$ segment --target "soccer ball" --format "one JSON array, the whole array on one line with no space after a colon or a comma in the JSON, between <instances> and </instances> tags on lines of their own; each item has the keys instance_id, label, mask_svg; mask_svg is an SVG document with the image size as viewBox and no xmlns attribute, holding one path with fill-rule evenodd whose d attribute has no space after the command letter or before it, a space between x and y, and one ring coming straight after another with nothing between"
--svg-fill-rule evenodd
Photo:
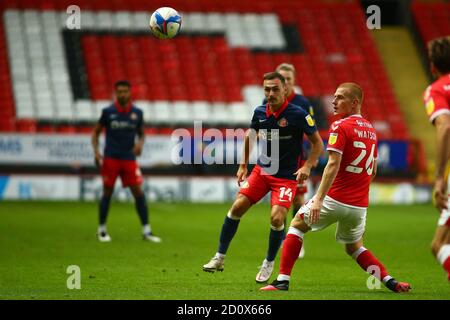
<instances>
[{"instance_id":1,"label":"soccer ball","mask_svg":"<svg viewBox=\"0 0 450 320\"><path fill-rule=\"evenodd\" d=\"M181 26L182 21L181 16L175 9L168 7L161 7L155 11L152 15L150 19L150 28L154 36L160 39L168 39L173 38L179 33Z\"/></svg>"}]
</instances>

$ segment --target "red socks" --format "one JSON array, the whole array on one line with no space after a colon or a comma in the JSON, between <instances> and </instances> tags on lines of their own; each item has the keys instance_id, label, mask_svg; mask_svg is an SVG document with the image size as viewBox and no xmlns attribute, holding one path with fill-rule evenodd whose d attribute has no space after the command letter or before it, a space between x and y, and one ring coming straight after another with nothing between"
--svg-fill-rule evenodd
<instances>
[{"instance_id":1,"label":"red socks","mask_svg":"<svg viewBox=\"0 0 450 320\"><path fill-rule=\"evenodd\" d=\"M283 246L281 257L280 265L280 269L279 273L283 275L290 275L295 263L298 258L302 245L303 240L300 236L296 234L288 233L284 241Z\"/></svg>"},{"instance_id":2,"label":"red socks","mask_svg":"<svg viewBox=\"0 0 450 320\"><path fill-rule=\"evenodd\" d=\"M375 276L378 275L377 272L379 269L379 280L382 281L385 277L389 275L385 268L371 252L363 247L359 248L353 255L353 257L357 262L363 270L370 273Z\"/></svg>"},{"instance_id":3,"label":"red socks","mask_svg":"<svg viewBox=\"0 0 450 320\"><path fill-rule=\"evenodd\" d=\"M443 265L444 268L448 274L448 279L450 282L450 257L448 257L445 261Z\"/></svg>"},{"instance_id":4,"label":"red socks","mask_svg":"<svg viewBox=\"0 0 450 320\"><path fill-rule=\"evenodd\" d=\"M450 282L450 244L446 244L442 245L437 255L437 259L443 267L447 273L448 275L448 279Z\"/></svg>"}]
</instances>

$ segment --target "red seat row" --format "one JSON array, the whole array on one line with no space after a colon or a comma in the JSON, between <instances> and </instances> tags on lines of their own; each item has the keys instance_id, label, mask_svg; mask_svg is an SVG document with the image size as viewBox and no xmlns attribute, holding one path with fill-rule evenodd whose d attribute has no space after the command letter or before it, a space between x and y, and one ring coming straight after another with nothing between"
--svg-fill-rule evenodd
<instances>
[{"instance_id":1,"label":"red seat row","mask_svg":"<svg viewBox=\"0 0 450 320\"><path fill-rule=\"evenodd\" d=\"M305 49L305 53L283 53L253 52L247 48L229 48L224 36L180 36L170 41L160 41L150 36L112 35L86 35L82 37L82 46L90 93L94 100L111 99L113 82L124 77L132 80L134 99L162 100L175 100L226 102L243 101L241 90L244 85L260 84L264 73L273 70L280 62L293 62L297 68L297 82L308 96L332 96L339 83L353 81L361 84L366 91L366 108L369 119L384 121L389 125L385 135L400 134L403 139L408 134L390 83L374 43L365 26L365 16L357 2L343 3L326 3L291 0L281 0L276 3L266 0L246 4L239 0L216 1L204 0L177 1L173 0L153 0L150 9L148 1L134 0L80 0L76 2L84 10L151 10L160 6L172 6L183 12L277 12L280 21L296 27ZM67 0L2 0L2 7L53 9L63 10L73 1ZM8 101L0 113L13 121L0 122L0 130L15 128L19 130L34 130L32 125L28 126L14 121L14 106L11 89L1 93L0 99ZM0 29L0 74L5 83L11 83L8 73L2 72L8 69L3 29ZM437 21L444 21L447 15L433 9L432 17L436 17ZM428 28L427 15L421 14L418 19Z\"/></svg>"}]
</instances>

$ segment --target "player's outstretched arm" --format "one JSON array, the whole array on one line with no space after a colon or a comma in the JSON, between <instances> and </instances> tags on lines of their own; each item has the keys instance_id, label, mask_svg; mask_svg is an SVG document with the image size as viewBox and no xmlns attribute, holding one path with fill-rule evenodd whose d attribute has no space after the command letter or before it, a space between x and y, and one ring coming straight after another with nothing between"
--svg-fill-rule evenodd
<instances>
[{"instance_id":1,"label":"player's outstretched arm","mask_svg":"<svg viewBox=\"0 0 450 320\"><path fill-rule=\"evenodd\" d=\"M143 126L141 126L137 131L138 139L135 144L133 149L133 153L137 156L140 156L142 153L143 148L145 140L145 134Z\"/></svg>"},{"instance_id":2,"label":"player's outstretched arm","mask_svg":"<svg viewBox=\"0 0 450 320\"><path fill-rule=\"evenodd\" d=\"M308 158L303 166L293 174L297 176L297 181L301 182L308 179L310 175L311 169L317 165L319 158L323 151L324 147L323 142L318 132L317 131L312 134L307 136L311 144L311 152Z\"/></svg>"},{"instance_id":3,"label":"player's outstretched arm","mask_svg":"<svg viewBox=\"0 0 450 320\"><path fill-rule=\"evenodd\" d=\"M371 178L371 181L372 183L375 178L377 173L377 160L374 159L373 166L373 170Z\"/></svg>"},{"instance_id":4,"label":"player's outstretched arm","mask_svg":"<svg viewBox=\"0 0 450 320\"><path fill-rule=\"evenodd\" d=\"M310 219L310 223L312 224L318 221L323 201L337 175L339 170L342 157L341 153L329 150L329 158L326 166L323 173L322 179L317 192L313 199L311 210Z\"/></svg>"},{"instance_id":5,"label":"player's outstretched arm","mask_svg":"<svg viewBox=\"0 0 450 320\"><path fill-rule=\"evenodd\" d=\"M441 114L436 118L434 122L436 129L436 136L437 140L436 143L437 148L436 169L436 178L434 186L434 201L436 208L440 211L447 208L448 204L446 203L447 199L447 193L445 179L445 169L448 162L450 158L450 114Z\"/></svg>"},{"instance_id":6,"label":"player's outstretched arm","mask_svg":"<svg viewBox=\"0 0 450 320\"><path fill-rule=\"evenodd\" d=\"M93 148L95 160L95 163L97 167L101 167L102 163L102 156L99 151L98 149L99 141L99 136L103 128L103 126L99 123L97 123L92 134L91 141Z\"/></svg>"},{"instance_id":7,"label":"player's outstretched arm","mask_svg":"<svg viewBox=\"0 0 450 320\"><path fill-rule=\"evenodd\" d=\"M249 161L250 154L256 141L257 136L257 132L253 129L249 129L246 133L244 140L244 144L242 158L236 175L237 177L237 183L240 188L241 181L242 182L246 180L248 170L247 168Z\"/></svg>"}]
</instances>

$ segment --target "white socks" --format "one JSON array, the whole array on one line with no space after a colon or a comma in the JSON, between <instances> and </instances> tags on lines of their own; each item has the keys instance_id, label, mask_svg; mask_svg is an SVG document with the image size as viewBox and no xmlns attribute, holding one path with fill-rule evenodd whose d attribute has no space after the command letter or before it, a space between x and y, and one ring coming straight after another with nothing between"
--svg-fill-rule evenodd
<instances>
[{"instance_id":1,"label":"white socks","mask_svg":"<svg viewBox=\"0 0 450 320\"><path fill-rule=\"evenodd\" d=\"M239 217L232 215L231 211L228 211L227 216L229 218L233 220L240 220L240 217Z\"/></svg>"},{"instance_id":2,"label":"white socks","mask_svg":"<svg viewBox=\"0 0 450 320\"><path fill-rule=\"evenodd\" d=\"M283 223L280 227L276 227L272 225L270 226L272 230L276 231L280 231L284 230L285 226Z\"/></svg>"},{"instance_id":3,"label":"white socks","mask_svg":"<svg viewBox=\"0 0 450 320\"><path fill-rule=\"evenodd\" d=\"M277 281L290 281L290 276L288 275L279 274L277 277Z\"/></svg>"},{"instance_id":4,"label":"white socks","mask_svg":"<svg viewBox=\"0 0 450 320\"><path fill-rule=\"evenodd\" d=\"M226 255L224 254L220 254L222 253L217 252L215 256L217 258L223 260L224 259Z\"/></svg>"},{"instance_id":5,"label":"white socks","mask_svg":"<svg viewBox=\"0 0 450 320\"><path fill-rule=\"evenodd\" d=\"M444 265L444 263L449 256L450 258L450 244L444 244L446 245L442 245L437 255L437 260L441 263L439 264Z\"/></svg>"},{"instance_id":6,"label":"white socks","mask_svg":"<svg viewBox=\"0 0 450 320\"><path fill-rule=\"evenodd\" d=\"M150 225L146 224L148 225L144 225L143 228L143 230L142 231L145 236L145 234L149 234L151 233L151 229Z\"/></svg>"}]
</instances>

